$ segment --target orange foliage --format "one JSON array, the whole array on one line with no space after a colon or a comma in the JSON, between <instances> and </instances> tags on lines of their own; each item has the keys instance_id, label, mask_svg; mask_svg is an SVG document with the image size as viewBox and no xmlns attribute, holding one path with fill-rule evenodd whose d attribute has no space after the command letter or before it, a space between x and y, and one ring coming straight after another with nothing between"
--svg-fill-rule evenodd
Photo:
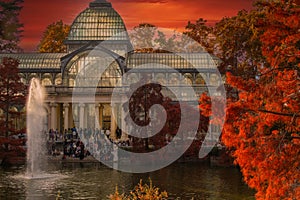
<instances>
[{"instance_id":1,"label":"orange foliage","mask_svg":"<svg viewBox=\"0 0 300 200\"><path fill-rule=\"evenodd\" d=\"M229 95L226 111L226 119L222 135L222 140L227 147L231 149L236 162L241 168L246 183L251 187L257 189L256 198L259 199L269 200L278 199L299 199L300 195L300 84L300 67L299 63L300 59L300 13L299 4L292 0L290 1L268 1L260 2L260 11L264 13L263 23L260 29L264 32L261 38L262 44L262 52L266 59L269 65L264 66L259 68L257 76L247 80L241 77L235 77L227 73L227 83L238 91L238 95L233 96ZM209 103L208 97L203 97L200 102ZM209 105L201 105L202 110L209 109ZM210 114L209 111L204 111L205 114Z\"/></svg>"}]
</instances>

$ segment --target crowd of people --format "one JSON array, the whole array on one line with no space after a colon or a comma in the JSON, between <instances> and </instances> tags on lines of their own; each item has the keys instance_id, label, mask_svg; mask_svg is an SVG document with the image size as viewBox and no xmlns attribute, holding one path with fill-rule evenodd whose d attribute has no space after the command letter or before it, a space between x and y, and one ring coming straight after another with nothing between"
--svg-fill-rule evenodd
<instances>
[{"instance_id":1,"label":"crowd of people","mask_svg":"<svg viewBox=\"0 0 300 200\"><path fill-rule=\"evenodd\" d=\"M121 140L121 130L117 128L116 135L116 139L111 139L111 133L109 129L105 130L99 129L86 128L82 129L82 128L77 129L75 128L70 128L62 133L57 130L50 129L48 133L48 151L50 155L57 156L62 155L63 160L69 157L83 159L87 156L92 154L95 158L105 160L113 159L112 150L113 152L113 144L124 147L126 146L130 146L130 139Z\"/></svg>"}]
</instances>

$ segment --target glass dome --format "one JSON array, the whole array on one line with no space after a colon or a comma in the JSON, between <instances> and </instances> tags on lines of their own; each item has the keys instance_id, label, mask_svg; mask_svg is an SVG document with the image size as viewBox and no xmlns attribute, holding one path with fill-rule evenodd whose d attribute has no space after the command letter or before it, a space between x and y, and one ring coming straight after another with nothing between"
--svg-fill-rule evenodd
<instances>
[{"instance_id":1,"label":"glass dome","mask_svg":"<svg viewBox=\"0 0 300 200\"><path fill-rule=\"evenodd\" d=\"M128 37L126 33L126 28L122 19L118 13L113 9L110 3L104 0L97 0L90 3L88 8L86 9L78 15L71 26L70 32L68 36L67 41L88 41L95 40L99 41L106 40L128 40Z\"/></svg>"}]
</instances>

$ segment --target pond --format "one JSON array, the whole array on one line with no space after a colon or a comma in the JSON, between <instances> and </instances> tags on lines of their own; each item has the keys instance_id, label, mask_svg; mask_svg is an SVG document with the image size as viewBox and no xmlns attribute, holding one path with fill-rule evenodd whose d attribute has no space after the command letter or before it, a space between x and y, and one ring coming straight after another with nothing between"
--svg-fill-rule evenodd
<instances>
[{"instance_id":1,"label":"pond","mask_svg":"<svg viewBox=\"0 0 300 200\"><path fill-rule=\"evenodd\" d=\"M241 174L238 169L233 167L229 168L213 167L203 163L175 163L163 169L152 172L141 174L136 174L120 172L109 168L101 164L88 165L87 163L79 164L74 165L68 165L62 166L61 164L49 165L49 173L43 178L33 179L29 179L24 176L25 167L13 168L0 168L0 200L4 199L53 200L60 196L58 199L108 199L107 196L113 193L117 184L120 193L124 193L128 194L141 179L148 184L151 177L153 184L163 190L167 191L170 199L221 200L250 200L254 199L254 191L250 189L243 183Z\"/></svg>"}]
</instances>

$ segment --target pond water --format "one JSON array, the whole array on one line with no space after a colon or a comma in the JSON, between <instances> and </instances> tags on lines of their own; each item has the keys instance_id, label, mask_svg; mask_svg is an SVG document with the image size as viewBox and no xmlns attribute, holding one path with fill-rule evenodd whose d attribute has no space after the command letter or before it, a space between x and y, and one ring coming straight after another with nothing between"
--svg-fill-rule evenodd
<instances>
[{"instance_id":1,"label":"pond water","mask_svg":"<svg viewBox=\"0 0 300 200\"><path fill-rule=\"evenodd\" d=\"M85 163L81 165L49 165L49 173L43 177L35 179L29 179L24 176L25 167L13 168L0 168L0 200L9 199L47 200L62 199L108 199L107 196L114 192L116 185L118 185L119 192L128 194L139 182L141 178L144 182L149 183L149 176L154 185L168 192L169 199L222 200L250 200L254 199L254 191L250 189L243 183L241 174L237 168L230 168L210 167L209 165L201 163L175 163L163 169L154 172L139 174L126 173L117 171L100 164L89 165Z\"/></svg>"}]
</instances>

